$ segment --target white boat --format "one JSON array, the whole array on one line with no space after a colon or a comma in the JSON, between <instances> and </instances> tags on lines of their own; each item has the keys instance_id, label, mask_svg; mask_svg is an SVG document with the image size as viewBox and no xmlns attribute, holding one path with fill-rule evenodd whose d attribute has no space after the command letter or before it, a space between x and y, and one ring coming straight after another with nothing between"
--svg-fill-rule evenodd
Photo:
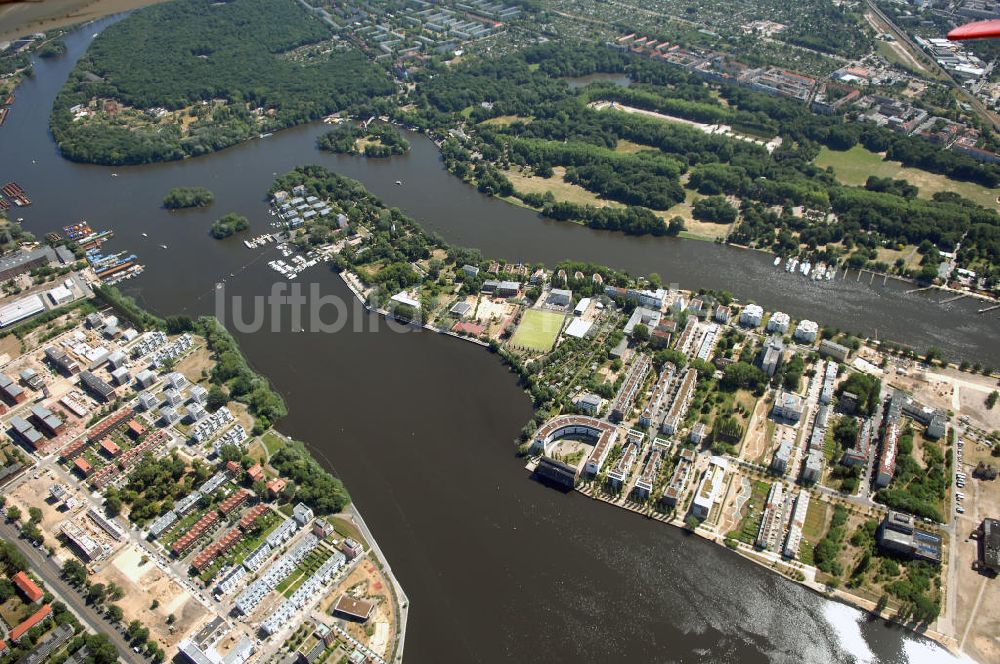
<instances>
[{"instance_id":1,"label":"white boat","mask_svg":"<svg viewBox=\"0 0 1000 664\"><path fill-rule=\"evenodd\" d=\"M786 272L793 272L798 264L798 259L794 257L787 262L786 267Z\"/></svg>"},{"instance_id":2,"label":"white boat","mask_svg":"<svg viewBox=\"0 0 1000 664\"><path fill-rule=\"evenodd\" d=\"M243 240L244 245L249 249L251 249L255 247L256 246L252 244L247 240Z\"/></svg>"},{"instance_id":3,"label":"white boat","mask_svg":"<svg viewBox=\"0 0 1000 664\"><path fill-rule=\"evenodd\" d=\"M402 181L400 180L396 180L395 183L397 185L402 185Z\"/></svg>"},{"instance_id":4,"label":"white boat","mask_svg":"<svg viewBox=\"0 0 1000 664\"><path fill-rule=\"evenodd\" d=\"M142 234L143 237L148 237L148 234L144 232Z\"/></svg>"},{"instance_id":5,"label":"white boat","mask_svg":"<svg viewBox=\"0 0 1000 664\"><path fill-rule=\"evenodd\" d=\"M808 261L805 262L800 265L800 270L802 274L808 276L812 266Z\"/></svg>"},{"instance_id":6,"label":"white boat","mask_svg":"<svg viewBox=\"0 0 1000 664\"><path fill-rule=\"evenodd\" d=\"M776 257L773 263L774 266L779 266L782 260L780 256L779 256L777 257Z\"/></svg>"},{"instance_id":7,"label":"white boat","mask_svg":"<svg viewBox=\"0 0 1000 664\"><path fill-rule=\"evenodd\" d=\"M167 245L163 244L162 244L159 246L163 249L167 249L168 248Z\"/></svg>"}]
</instances>

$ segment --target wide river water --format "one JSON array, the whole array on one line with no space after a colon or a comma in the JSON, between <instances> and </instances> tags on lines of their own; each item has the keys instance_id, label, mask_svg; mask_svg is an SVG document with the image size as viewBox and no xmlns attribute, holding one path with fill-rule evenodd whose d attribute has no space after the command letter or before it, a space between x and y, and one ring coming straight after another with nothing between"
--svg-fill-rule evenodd
<instances>
[{"instance_id":1,"label":"wide river water","mask_svg":"<svg viewBox=\"0 0 1000 664\"><path fill-rule=\"evenodd\" d=\"M345 481L411 600L406 662L719 662L944 661L949 657L934 645L817 596L714 545L578 495L564 495L529 480L511 443L531 413L530 402L495 358L474 345L429 333L397 334L370 314L351 310L348 327L336 334L298 333L291 328L238 335L248 358L286 396L291 412L280 428L302 440ZM542 220L532 213L482 196L443 170L432 142L413 135L411 155L382 161L320 154L313 145L322 125L295 128L200 159L138 167L112 168L74 164L60 158L46 128L53 97L90 41L112 18L71 33L65 58L35 62L35 78L25 81L0 136L0 179L19 181L35 204L10 216L23 215L25 228L39 235L82 219L116 232L107 249L135 251L148 270L123 288L159 314L212 313L218 282L226 281L225 295L266 295L278 276L266 267L275 250L247 250L239 240L213 241L206 233L211 220L233 210L251 218L254 233L268 230L264 195L273 177L299 164L320 163L363 182L369 189L455 243L478 247L488 254L523 261L591 260L641 273L656 272L686 288L726 288L746 299L861 333L871 333L1000 365L995 319L975 315L976 305L905 293L907 285L843 281L815 284L774 269L766 255L702 242L628 237ZM216 194L215 205L207 211L168 213L159 206L165 192L177 185L205 185ZM351 296L337 276L319 266L298 278L347 301Z\"/></svg>"}]
</instances>

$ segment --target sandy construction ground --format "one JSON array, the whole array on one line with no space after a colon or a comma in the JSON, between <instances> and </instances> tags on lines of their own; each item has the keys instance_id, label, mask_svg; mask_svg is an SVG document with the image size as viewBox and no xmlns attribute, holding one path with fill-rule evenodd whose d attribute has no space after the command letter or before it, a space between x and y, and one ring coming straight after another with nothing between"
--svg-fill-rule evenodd
<instances>
[{"instance_id":1,"label":"sandy construction ground","mask_svg":"<svg viewBox=\"0 0 1000 664\"><path fill-rule=\"evenodd\" d=\"M203 380L202 372L210 372L214 366L214 362L211 357L211 353L203 344L199 344L197 348L184 357L181 361L177 363L175 370L183 374L187 379L193 383L198 383Z\"/></svg>"},{"instance_id":2,"label":"sandy construction ground","mask_svg":"<svg viewBox=\"0 0 1000 664\"><path fill-rule=\"evenodd\" d=\"M49 488L59 481L50 473L45 473L36 480L32 480L22 483L11 493L7 495L8 505L18 505L22 512L22 520L26 521L28 517L28 507L38 507L42 513L42 520L39 526L49 543L56 539L58 532L58 527L62 522L78 513L83 513L85 503L75 488L63 482L63 484L78 501L80 505L73 512L69 512L54 502L49 496Z\"/></svg>"},{"instance_id":3,"label":"sandy construction ground","mask_svg":"<svg viewBox=\"0 0 1000 664\"><path fill-rule=\"evenodd\" d=\"M375 606L369 619L365 623L347 622L344 626L351 635L382 656L387 657L395 638L395 604L391 596L390 585L385 576L369 558L365 558L335 587L321 601L318 608L322 613L329 614L336 602L343 594L373 602Z\"/></svg>"},{"instance_id":4,"label":"sandy construction ground","mask_svg":"<svg viewBox=\"0 0 1000 664\"><path fill-rule=\"evenodd\" d=\"M0 6L0 41L8 41L24 35L39 32L45 32L56 28L69 26L93 20L108 15L130 10L162 1L163 0L45 0L41 2L6 2Z\"/></svg>"},{"instance_id":5,"label":"sandy construction ground","mask_svg":"<svg viewBox=\"0 0 1000 664\"><path fill-rule=\"evenodd\" d=\"M1000 484L996 481L985 481L970 477L969 483L964 491L969 498L965 501L967 512L963 515L957 515L957 528L955 545L959 554L956 567L957 584L956 593L957 602L954 623L959 646L979 662L1000 662L1000 602L996 601L997 585L1000 579L991 579L971 568L978 555L978 542L968 536L978 527L984 517L1000 515Z\"/></svg>"},{"instance_id":6,"label":"sandy construction ground","mask_svg":"<svg viewBox=\"0 0 1000 664\"><path fill-rule=\"evenodd\" d=\"M958 412L971 418L974 424L986 430L1000 429L1000 407L996 407L991 410L986 408L985 401L991 391L1000 388L997 379L978 374L964 373L952 368L944 369L936 368L928 371L912 370L903 375L894 372L890 374L889 383L894 386L912 392L915 398L930 406Z\"/></svg>"},{"instance_id":7,"label":"sandy construction ground","mask_svg":"<svg viewBox=\"0 0 1000 664\"><path fill-rule=\"evenodd\" d=\"M125 621L138 620L150 629L150 638L158 642L165 650L168 658L172 657L177 644L188 632L201 624L207 614L207 610L173 579L165 573L152 561L142 562L142 552L133 545L128 545L94 576L94 582L108 583L113 581L124 590L124 597L117 602L124 611ZM165 623L169 615L174 615L175 621L172 626ZM150 607L155 599L159 604L155 610Z\"/></svg>"},{"instance_id":8,"label":"sandy construction ground","mask_svg":"<svg viewBox=\"0 0 1000 664\"><path fill-rule=\"evenodd\" d=\"M766 456L776 439L768 436L768 429L767 422L770 405L768 399L759 399L747 425L747 432L740 450L739 457L749 462L767 464L769 460Z\"/></svg>"}]
</instances>

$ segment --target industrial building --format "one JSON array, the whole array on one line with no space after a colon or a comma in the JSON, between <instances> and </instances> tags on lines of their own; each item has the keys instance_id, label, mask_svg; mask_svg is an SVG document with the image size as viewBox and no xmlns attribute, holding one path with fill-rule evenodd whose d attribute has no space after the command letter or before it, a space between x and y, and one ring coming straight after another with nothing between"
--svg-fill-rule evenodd
<instances>
[{"instance_id":1,"label":"industrial building","mask_svg":"<svg viewBox=\"0 0 1000 664\"><path fill-rule=\"evenodd\" d=\"M566 463L543 455L539 460L534 471L535 476L545 482L568 490L574 488L579 478L579 473L577 468Z\"/></svg>"},{"instance_id":2,"label":"industrial building","mask_svg":"<svg viewBox=\"0 0 1000 664\"><path fill-rule=\"evenodd\" d=\"M45 246L34 250L17 252L0 258L0 281L5 281L22 274L29 272L33 269L58 262L57 256L51 247Z\"/></svg>"},{"instance_id":3,"label":"industrial building","mask_svg":"<svg viewBox=\"0 0 1000 664\"><path fill-rule=\"evenodd\" d=\"M0 327L6 327L12 324L38 314L46 309L45 305L41 297L37 294L18 299L0 308Z\"/></svg>"}]
</instances>

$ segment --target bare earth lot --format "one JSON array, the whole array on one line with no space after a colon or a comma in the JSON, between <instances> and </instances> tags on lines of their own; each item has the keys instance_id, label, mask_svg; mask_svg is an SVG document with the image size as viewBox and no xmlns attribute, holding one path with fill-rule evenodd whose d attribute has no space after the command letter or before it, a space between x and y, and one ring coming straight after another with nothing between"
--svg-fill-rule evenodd
<instances>
[{"instance_id":1,"label":"bare earth lot","mask_svg":"<svg viewBox=\"0 0 1000 664\"><path fill-rule=\"evenodd\" d=\"M124 598L117 603L123 608L126 621L138 620L150 629L150 638L158 642L166 652L168 657L172 656L173 650L186 633L201 623L207 615L205 608L195 600L177 583L151 561L142 564L142 553L131 545L126 547L94 576L94 582L107 583L114 582L124 590ZM169 615L174 615L175 621L171 627L165 623ZM155 610L151 608L154 599L160 603Z\"/></svg>"}]
</instances>

